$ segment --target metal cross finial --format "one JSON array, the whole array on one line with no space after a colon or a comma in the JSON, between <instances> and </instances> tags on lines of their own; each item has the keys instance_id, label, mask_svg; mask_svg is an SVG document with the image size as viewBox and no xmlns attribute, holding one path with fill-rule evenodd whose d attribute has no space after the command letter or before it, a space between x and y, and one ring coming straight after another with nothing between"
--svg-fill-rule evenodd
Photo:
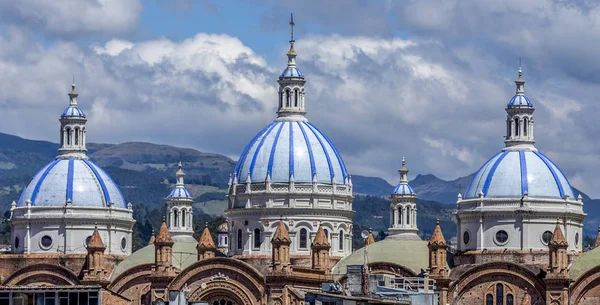
<instances>
[{"instance_id":1,"label":"metal cross finial","mask_svg":"<svg viewBox=\"0 0 600 305\"><path fill-rule=\"evenodd\" d=\"M295 41L294 38L294 28L295 24L293 18L293 12L291 15L290 23L289 23L291 27L291 38L290 42L294 42Z\"/></svg>"}]
</instances>

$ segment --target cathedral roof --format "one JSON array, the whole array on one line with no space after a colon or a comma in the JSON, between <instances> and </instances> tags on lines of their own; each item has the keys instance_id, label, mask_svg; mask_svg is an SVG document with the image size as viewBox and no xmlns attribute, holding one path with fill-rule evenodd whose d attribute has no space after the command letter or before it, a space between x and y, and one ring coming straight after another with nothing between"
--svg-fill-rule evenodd
<instances>
[{"instance_id":1,"label":"cathedral roof","mask_svg":"<svg viewBox=\"0 0 600 305\"><path fill-rule=\"evenodd\" d=\"M568 180L556 164L551 161L547 156L536 150L510 150L506 149L498 153L487 161L483 165L474 175L466 190L464 198L476 198L481 194L487 198L520 198L526 195L530 197L563 199L566 194L572 199L576 199Z\"/></svg>"},{"instance_id":2,"label":"cathedral roof","mask_svg":"<svg viewBox=\"0 0 600 305\"><path fill-rule=\"evenodd\" d=\"M116 207L122 208L126 208L127 206L123 196L117 185L105 171L91 161L86 159L68 158L57 158L42 168L33 178L22 192L17 206L25 206L29 199L33 206L65 206L69 200L72 206L84 206L107 207L110 202L114 203Z\"/></svg>"},{"instance_id":3,"label":"cathedral roof","mask_svg":"<svg viewBox=\"0 0 600 305\"><path fill-rule=\"evenodd\" d=\"M201 235L197 248L200 249L215 249L216 247L211 235L210 231L206 225Z\"/></svg>"},{"instance_id":4,"label":"cathedral roof","mask_svg":"<svg viewBox=\"0 0 600 305\"><path fill-rule=\"evenodd\" d=\"M167 197L168 199L173 198L180 198L191 199L193 198L187 189L185 188L184 179L185 174L182 168L182 164L180 161L178 164L178 169L176 172L176 185L175 187Z\"/></svg>"},{"instance_id":5,"label":"cathedral roof","mask_svg":"<svg viewBox=\"0 0 600 305\"><path fill-rule=\"evenodd\" d=\"M325 233L322 225L319 225L319 226L314 239L312 243L311 247L319 248L330 247L330 244L328 239Z\"/></svg>"},{"instance_id":6,"label":"cathedral roof","mask_svg":"<svg viewBox=\"0 0 600 305\"><path fill-rule=\"evenodd\" d=\"M533 107L533 105L529 99L524 95L516 95L514 96L513 96L509 102L508 101L507 107L522 106L526 106Z\"/></svg>"},{"instance_id":7,"label":"cathedral roof","mask_svg":"<svg viewBox=\"0 0 600 305\"><path fill-rule=\"evenodd\" d=\"M392 195L416 195L415 191L412 188L409 184L407 175L409 171L406 166L406 161L404 157L402 159L402 166L398 172L399 172L400 176L400 180L398 184L394 189L392 193Z\"/></svg>"},{"instance_id":8,"label":"cathedral roof","mask_svg":"<svg viewBox=\"0 0 600 305\"><path fill-rule=\"evenodd\" d=\"M352 265L360 265L376 263L386 263L399 265L408 269L417 274L428 267L429 250L426 241L418 240L399 240L385 239L369 245L368 248L363 247L355 251L347 257L340 260L332 269L332 274L336 275L336 281L340 277L346 274L347 266Z\"/></svg>"},{"instance_id":9,"label":"cathedral roof","mask_svg":"<svg viewBox=\"0 0 600 305\"><path fill-rule=\"evenodd\" d=\"M296 77L303 78L304 76L300 70L296 67L286 67L280 75L281 78L286 77Z\"/></svg>"},{"instance_id":10,"label":"cathedral roof","mask_svg":"<svg viewBox=\"0 0 600 305\"><path fill-rule=\"evenodd\" d=\"M70 102L69 106L65 109L61 115L63 117L74 117L85 118L86 115L84 113L78 106L77 100L78 94L75 89L75 84L72 84L72 89L70 93L69 91Z\"/></svg>"},{"instance_id":11,"label":"cathedral roof","mask_svg":"<svg viewBox=\"0 0 600 305\"><path fill-rule=\"evenodd\" d=\"M163 216L163 220L161 225L159 231L158 235L155 240L155 244L172 244L173 242L171 236L167 227L165 218Z\"/></svg>"},{"instance_id":12,"label":"cathedral roof","mask_svg":"<svg viewBox=\"0 0 600 305\"><path fill-rule=\"evenodd\" d=\"M247 182L249 176L251 182L264 183L267 178L267 173L272 182L289 182L291 178L296 182L315 182L330 184L334 182L338 184L347 184L349 176L344 163L340 154L327 137L312 123L305 121L274 121L258 133L246 147L242 153L234 169L233 176L240 183Z\"/></svg>"}]
</instances>

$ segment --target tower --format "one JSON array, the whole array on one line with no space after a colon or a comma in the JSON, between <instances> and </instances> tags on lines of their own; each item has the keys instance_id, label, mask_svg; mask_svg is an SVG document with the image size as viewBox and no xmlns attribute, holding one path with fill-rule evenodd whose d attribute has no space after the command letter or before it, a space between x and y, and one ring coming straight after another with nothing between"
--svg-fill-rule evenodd
<instances>
[{"instance_id":1,"label":"tower","mask_svg":"<svg viewBox=\"0 0 600 305\"><path fill-rule=\"evenodd\" d=\"M157 275L168 276L174 275L174 270L172 264L172 247L174 243L167 227L165 218L163 216L163 221L160 228L157 236L154 243L155 249L155 265L154 267Z\"/></svg>"},{"instance_id":2,"label":"tower","mask_svg":"<svg viewBox=\"0 0 600 305\"><path fill-rule=\"evenodd\" d=\"M304 100L305 93L304 88L305 80L303 75L296 65L296 57L297 55L294 49L294 45L295 41L294 36L294 27L293 14L290 21L291 31L290 48L287 54L288 61L286 69L280 74L278 82L279 86L278 92L279 98L279 106L277 111L278 119L289 120L289 119L306 121L305 114L306 114Z\"/></svg>"},{"instance_id":3,"label":"tower","mask_svg":"<svg viewBox=\"0 0 600 305\"><path fill-rule=\"evenodd\" d=\"M549 264L545 280L546 284L546 304L564 305L568 305L569 287L570 281L568 271L568 257L567 253L568 243L561 228L560 219L558 219L550 242L548 243L549 253Z\"/></svg>"},{"instance_id":4,"label":"tower","mask_svg":"<svg viewBox=\"0 0 600 305\"><path fill-rule=\"evenodd\" d=\"M103 284L108 284L107 275L104 266L104 252L106 248L103 242L99 232L97 223L96 222L94 231L91 237L87 242L87 249L88 253L87 258L87 269L84 270L84 276L83 280L88 283Z\"/></svg>"},{"instance_id":5,"label":"tower","mask_svg":"<svg viewBox=\"0 0 600 305\"><path fill-rule=\"evenodd\" d=\"M506 108L507 115L505 144L507 148L511 147L511 149L529 149L533 148L534 141L533 128L533 117L534 107L530 100L525 96L524 91L525 81L522 76L522 69L519 67L517 80L515 80L516 88L516 94L509 102Z\"/></svg>"},{"instance_id":6,"label":"tower","mask_svg":"<svg viewBox=\"0 0 600 305\"><path fill-rule=\"evenodd\" d=\"M70 99L68 107L63 112L59 120L61 125L60 128L60 140L59 155L63 158L69 158L88 159L86 155L86 131L85 127L87 120L86 116L81 109L79 109L77 100L78 94L75 89L75 84L72 84L72 90L68 94Z\"/></svg>"},{"instance_id":7,"label":"tower","mask_svg":"<svg viewBox=\"0 0 600 305\"><path fill-rule=\"evenodd\" d=\"M184 179L185 174L182 168L182 163L179 161L176 176L176 183L175 187L167 197L166 202L168 228L173 240L184 242L196 242L193 236L193 199L188 190L185 188Z\"/></svg>"},{"instance_id":8,"label":"tower","mask_svg":"<svg viewBox=\"0 0 600 305\"><path fill-rule=\"evenodd\" d=\"M196 248L197 248L198 261L210 258L214 258L215 256L216 247L213 240L207 224L202 233L199 241Z\"/></svg>"},{"instance_id":9,"label":"tower","mask_svg":"<svg viewBox=\"0 0 600 305\"><path fill-rule=\"evenodd\" d=\"M313 241L311 245L312 255L312 268L318 270L324 271L325 273L329 273L329 253L331 246L325 233L322 225L319 225L317 232Z\"/></svg>"},{"instance_id":10,"label":"tower","mask_svg":"<svg viewBox=\"0 0 600 305\"><path fill-rule=\"evenodd\" d=\"M273 271L280 271L287 272L290 270L288 268L290 264L290 251L289 247L291 243L288 230L282 220L280 220L277 227L275 232L271 240L272 248L272 267Z\"/></svg>"},{"instance_id":11,"label":"tower","mask_svg":"<svg viewBox=\"0 0 600 305\"><path fill-rule=\"evenodd\" d=\"M429 253L429 266L428 271L431 278L435 279L439 289L437 290L438 296L439 304L446 304L448 300L448 287L450 283L449 272L447 264L447 245L441 229L439 219L436 220L436 226L428 243Z\"/></svg>"},{"instance_id":12,"label":"tower","mask_svg":"<svg viewBox=\"0 0 600 305\"><path fill-rule=\"evenodd\" d=\"M399 183L395 188L390 197L390 221L389 234L387 238L393 239L414 240L421 240L417 234L418 230L417 223L417 208L416 204L417 198L416 194L408 183L408 171L405 158L402 158L402 166L399 171L400 177Z\"/></svg>"}]
</instances>

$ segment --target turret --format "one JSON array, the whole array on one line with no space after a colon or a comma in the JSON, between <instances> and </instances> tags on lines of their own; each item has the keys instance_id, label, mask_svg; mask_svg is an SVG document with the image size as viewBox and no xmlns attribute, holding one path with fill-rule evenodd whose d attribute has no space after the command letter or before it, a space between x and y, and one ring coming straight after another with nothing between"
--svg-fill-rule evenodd
<instances>
[{"instance_id":1,"label":"turret","mask_svg":"<svg viewBox=\"0 0 600 305\"><path fill-rule=\"evenodd\" d=\"M440 225L439 218L436 221L436 226L432 235L428 243L429 253L429 272L431 276L444 277L448 275L447 260L446 255L447 257L447 245L442 232Z\"/></svg>"},{"instance_id":2,"label":"turret","mask_svg":"<svg viewBox=\"0 0 600 305\"><path fill-rule=\"evenodd\" d=\"M89 159L86 155L86 129L85 127L87 120L86 116L78 106L78 94L75 88L75 84L72 84L72 89L69 93L69 105L63 112L59 120L61 125L60 129L59 158L68 158Z\"/></svg>"},{"instance_id":3,"label":"turret","mask_svg":"<svg viewBox=\"0 0 600 305\"><path fill-rule=\"evenodd\" d=\"M96 223L94 231L92 235L86 244L88 253L87 258L87 269L84 270L84 276L83 281L88 283L101 284L103 285L107 283L107 276L106 271L104 267L104 252L106 248L99 233L98 229L98 225Z\"/></svg>"},{"instance_id":4,"label":"turret","mask_svg":"<svg viewBox=\"0 0 600 305\"><path fill-rule=\"evenodd\" d=\"M372 229L369 229L369 233L366 239L365 240L364 245L367 246L368 246L374 243L375 242L374 237L372 231Z\"/></svg>"},{"instance_id":5,"label":"turret","mask_svg":"<svg viewBox=\"0 0 600 305\"><path fill-rule=\"evenodd\" d=\"M193 198L189 192L185 187L184 178L185 174L182 168L182 162L178 162L178 169L176 172L176 183L175 187L166 198L167 221L170 234L175 241L188 242L196 242L193 236Z\"/></svg>"},{"instance_id":6,"label":"turret","mask_svg":"<svg viewBox=\"0 0 600 305\"><path fill-rule=\"evenodd\" d=\"M289 247L291 243L288 230L282 220L280 220L277 227L275 232L271 240L272 248L272 271L282 271L287 272L290 264L290 251Z\"/></svg>"},{"instance_id":7,"label":"turret","mask_svg":"<svg viewBox=\"0 0 600 305\"><path fill-rule=\"evenodd\" d=\"M155 264L154 268L158 275L169 276L174 275L174 270L172 264L172 248L174 243L167 227L165 218L164 217L154 244L155 248Z\"/></svg>"},{"instance_id":8,"label":"turret","mask_svg":"<svg viewBox=\"0 0 600 305\"><path fill-rule=\"evenodd\" d=\"M207 224L202 233L199 241L196 248L197 248L198 261L210 258L214 258L215 256L216 247L211 235Z\"/></svg>"},{"instance_id":9,"label":"turret","mask_svg":"<svg viewBox=\"0 0 600 305\"><path fill-rule=\"evenodd\" d=\"M516 94L509 102L506 107L507 117L506 134L505 141L506 149L526 149L535 150L534 144L535 142L533 134L533 113L535 110L530 100L525 96L524 91L525 82L522 75L521 67L519 67L518 74L518 78L515 82L516 88Z\"/></svg>"},{"instance_id":10,"label":"turret","mask_svg":"<svg viewBox=\"0 0 600 305\"><path fill-rule=\"evenodd\" d=\"M422 240L417 234L418 232L417 221L417 205L416 207L417 198L416 194L408 182L408 174L409 170L406 166L406 161L404 157L402 159L402 166L399 171L400 177L399 183L394 189L390 197L390 226L388 230L389 234L387 238L392 239L415 240Z\"/></svg>"},{"instance_id":11,"label":"turret","mask_svg":"<svg viewBox=\"0 0 600 305\"><path fill-rule=\"evenodd\" d=\"M312 268L318 270L322 270L329 274L329 267L328 269L329 259L329 251L331 246L325 233L322 225L320 225L318 229L314 239L311 245L312 257Z\"/></svg>"}]
</instances>

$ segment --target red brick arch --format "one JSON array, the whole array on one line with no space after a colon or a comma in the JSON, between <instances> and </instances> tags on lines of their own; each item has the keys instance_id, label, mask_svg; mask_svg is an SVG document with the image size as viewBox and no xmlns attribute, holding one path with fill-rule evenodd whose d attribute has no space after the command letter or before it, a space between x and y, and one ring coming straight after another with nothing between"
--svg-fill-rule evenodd
<instances>
[{"instance_id":1,"label":"red brick arch","mask_svg":"<svg viewBox=\"0 0 600 305\"><path fill-rule=\"evenodd\" d=\"M598 304L598 301L600 301L600 265L589 270L578 278L575 282L571 287L571 295L570 299L572 304Z\"/></svg>"},{"instance_id":2,"label":"red brick arch","mask_svg":"<svg viewBox=\"0 0 600 305\"><path fill-rule=\"evenodd\" d=\"M59 265L43 264L34 264L21 268L15 272L3 282L3 286L17 286L37 284L38 285L79 285L78 276L71 271Z\"/></svg>"},{"instance_id":3,"label":"red brick arch","mask_svg":"<svg viewBox=\"0 0 600 305\"><path fill-rule=\"evenodd\" d=\"M186 285L191 294L190 300L197 300L208 301L222 297L230 299L238 305L251 305L266 304L266 289L264 277L252 266L242 261L236 259L217 257L203 260L192 265L185 269L173 280L169 286L169 290L182 290Z\"/></svg>"},{"instance_id":4,"label":"red brick arch","mask_svg":"<svg viewBox=\"0 0 600 305\"><path fill-rule=\"evenodd\" d=\"M450 304L455 304L455 296L461 304L483 304L484 295L488 290L491 284L501 283L509 287L514 294L515 304L519 304L524 295L526 290L527 294L531 295L532 303L539 299L544 305L546 292L544 284L538 276L528 269L516 264L508 262L493 262L476 266L460 275L459 279L450 284L448 297L451 301Z\"/></svg>"}]
</instances>

